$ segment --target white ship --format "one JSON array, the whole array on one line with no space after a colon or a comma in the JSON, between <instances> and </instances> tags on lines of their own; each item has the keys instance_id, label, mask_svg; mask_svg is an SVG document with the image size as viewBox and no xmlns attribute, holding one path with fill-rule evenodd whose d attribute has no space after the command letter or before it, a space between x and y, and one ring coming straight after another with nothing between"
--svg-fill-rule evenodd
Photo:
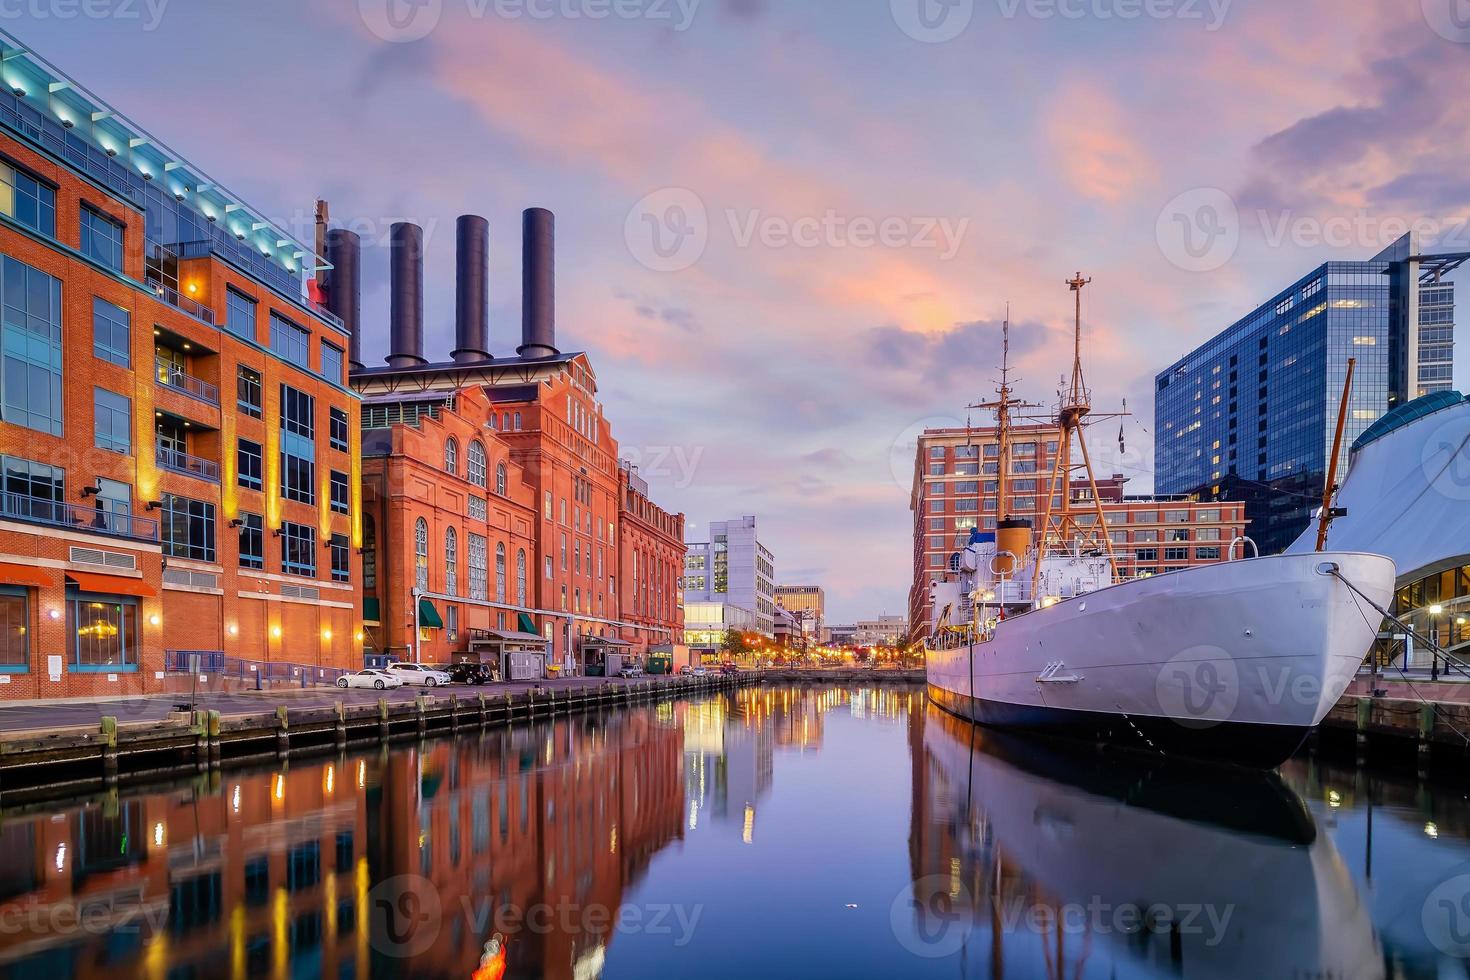
<instances>
[{"instance_id":1,"label":"white ship","mask_svg":"<svg viewBox=\"0 0 1470 980\"><path fill-rule=\"evenodd\" d=\"M930 585L934 615L926 657L928 693L941 707L981 724L1117 744L1147 752L1207 758L1270 769L1287 759L1339 699L1369 652L1394 591L1394 561L1373 553L1319 551L1248 558L1249 540L1232 541L1227 562L1120 582L1082 431L1090 406L1080 360L1080 289L1088 282L1079 276L1069 284L1078 295L1077 348L1071 380L1061 393L1054 421L1062 433L1050 479L1041 482L1047 505L1037 530L1029 520L1001 516L994 533L975 532L951 561L950 574ZM1008 502L1010 412L1015 406L1004 369L998 400L978 407L995 409L999 426L998 500ZM1085 503L1074 501L1072 485L1083 474L1092 491ZM1072 463L1075 441L1081 462Z\"/></svg>"}]
</instances>

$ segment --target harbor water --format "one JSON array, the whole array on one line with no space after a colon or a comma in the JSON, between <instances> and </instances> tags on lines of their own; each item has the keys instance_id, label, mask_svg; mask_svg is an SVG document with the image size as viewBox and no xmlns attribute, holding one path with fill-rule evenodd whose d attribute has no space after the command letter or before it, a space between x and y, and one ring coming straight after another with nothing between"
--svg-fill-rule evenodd
<instances>
[{"instance_id":1,"label":"harbor water","mask_svg":"<svg viewBox=\"0 0 1470 980\"><path fill-rule=\"evenodd\" d=\"M457 977L1098 977L1342 978L1464 976L1470 961L1470 827L1463 790L1300 756L1276 776L1070 751L978 730L928 704L920 687L765 687L346 755L319 757L0 813L0 976L32 978Z\"/></svg>"}]
</instances>

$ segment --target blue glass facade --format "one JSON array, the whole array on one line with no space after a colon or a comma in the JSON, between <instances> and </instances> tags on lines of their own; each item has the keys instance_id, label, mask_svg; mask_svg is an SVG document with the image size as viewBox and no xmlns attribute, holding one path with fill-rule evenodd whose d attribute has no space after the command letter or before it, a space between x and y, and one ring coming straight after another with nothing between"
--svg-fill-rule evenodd
<instances>
[{"instance_id":1,"label":"blue glass facade","mask_svg":"<svg viewBox=\"0 0 1470 980\"><path fill-rule=\"evenodd\" d=\"M1418 283L1388 251L1368 262L1326 262L1156 377L1155 489L1160 493L1245 501L1250 533L1265 554L1283 550L1305 527L1325 484L1336 416L1349 357L1357 359L1341 462L1345 468L1347 448L1367 427L1405 397L1408 386L1408 311L1421 305L1401 300L1405 283L1429 301L1428 291L1444 286ZM1452 332L1453 295L1440 291L1430 304Z\"/></svg>"}]
</instances>

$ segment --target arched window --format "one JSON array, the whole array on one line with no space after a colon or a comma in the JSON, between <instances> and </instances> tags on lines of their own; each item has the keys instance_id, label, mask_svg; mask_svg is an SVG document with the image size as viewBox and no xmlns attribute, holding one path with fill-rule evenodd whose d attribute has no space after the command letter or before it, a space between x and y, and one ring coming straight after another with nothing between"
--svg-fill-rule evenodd
<instances>
[{"instance_id":1,"label":"arched window","mask_svg":"<svg viewBox=\"0 0 1470 980\"><path fill-rule=\"evenodd\" d=\"M445 559L446 565L445 592L450 595L457 595L457 532L453 526L446 528L445 537Z\"/></svg>"},{"instance_id":2,"label":"arched window","mask_svg":"<svg viewBox=\"0 0 1470 980\"><path fill-rule=\"evenodd\" d=\"M470 444L468 451L467 468L466 477L474 485L482 488L486 487L487 476L486 471L486 455L484 446L478 439Z\"/></svg>"},{"instance_id":3,"label":"arched window","mask_svg":"<svg viewBox=\"0 0 1470 980\"><path fill-rule=\"evenodd\" d=\"M458 475L458 443L452 436L445 442L444 453L444 468L447 473Z\"/></svg>"},{"instance_id":4,"label":"arched window","mask_svg":"<svg viewBox=\"0 0 1470 980\"><path fill-rule=\"evenodd\" d=\"M426 520L420 517L415 524L415 586L419 591L428 591L428 528Z\"/></svg>"},{"instance_id":5,"label":"arched window","mask_svg":"<svg viewBox=\"0 0 1470 980\"><path fill-rule=\"evenodd\" d=\"M496 593L496 601L505 603L506 593L506 581L507 561L505 543L497 543L496 550L495 581Z\"/></svg>"},{"instance_id":6,"label":"arched window","mask_svg":"<svg viewBox=\"0 0 1470 980\"><path fill-rule=\"evenodd\" d=\"M525 550L518 550L516 572L517 576L516 597L517 604L523 606L527 605L527 560Z\"/></svg>"},{"instance_id":7,"label":"arched window","mask_svg":"<svg viewBox=\"0 0 1470 980\"><path fill-rule=\"evenodd\" d=\"M499 495L504 496L507 492L507 469L504 462L499 462L496 468L496 479L495 492Z\"/></svg>"}]
</instances>

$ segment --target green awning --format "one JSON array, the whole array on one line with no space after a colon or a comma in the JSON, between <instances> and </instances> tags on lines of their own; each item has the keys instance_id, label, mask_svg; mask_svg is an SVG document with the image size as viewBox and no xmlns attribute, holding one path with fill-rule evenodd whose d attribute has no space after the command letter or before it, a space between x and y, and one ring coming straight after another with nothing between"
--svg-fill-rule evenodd
<instances>
[{"instance_id":1,"label":"green awning","mask_svg":"<svg viewBox=\"0 0 1470 980\"><path fill-rule=\"evenodd\" d=\"M439 614L430 600L422 597L419 601L419 625L424 628L442 629L444 625Z\"/></svg>"},{"instance_id":2,"label":"green awning","mask_svg":"<svg viewBox=\"0 0 1470 980\"><path fill-rule=\"evenodd\" d=\"M520 632L531 634L539 634L531 617L529 614L523 612L518 614L518 628Z\"/></svg>"},{"instance_id":3,"label":"green awning","mask_svg":"<svg viewBox=\"0 0 1470 980\"><path fill-rule=\"evenodd\" d=\"M380 600L376 597L364 597L363 614L364 622L368 624L378 624L381 622L380 615Z\"/></svg>"}]
</instances>

